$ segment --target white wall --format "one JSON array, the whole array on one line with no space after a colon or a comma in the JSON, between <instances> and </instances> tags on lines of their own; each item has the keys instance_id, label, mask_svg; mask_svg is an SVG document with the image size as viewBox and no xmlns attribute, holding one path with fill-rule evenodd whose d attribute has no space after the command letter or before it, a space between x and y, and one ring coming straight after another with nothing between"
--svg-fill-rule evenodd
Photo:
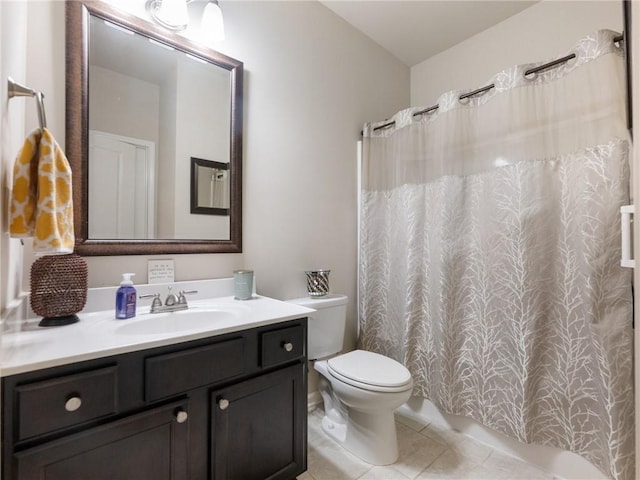
<instances>
[{"instance_id":1,"label":"white wall","mask_svg":"<svg viewBox=\"0 0 640 480\"><path fill-rule=\"evenodd\" d=\"M23 271L22 267L23 255L19 240L9 238L8 229L8 196L13 177L12 172L15 159L26 133L38 125L25 126L25 107L36 109L33 99L16 97L7 103L7 77L11 76L14 80L26 84L26 61L27 39L26 33L27 17L27 9L25 4L0 2L0 95L2 99L0 111L0 183L2 192L0 196L0 205L2 232L0 236L0 309L3 319L19 316L25 312L21 307L23 295Z\"/></svg>"},{"instance_id":2,"label":"white wall","mask_svg":"<svg viewBox=\"0 0 640 480\"><path fill-rule=\"evenodd\" d=\"M623 30L622 13L622 2L617 0L578 1L544 0L514 16L411 68L411 106L428 106L436 104L440 95L451 90L470 91L488 84L492 76L506 68L514 65L555 59L566 54L579 39L599 29L611 29L619 32Z\"/></svg>"},{"instance_id":3,"label":"white wall","mask_svg":"<svg viewBox=\"0 0 640 480\"><path fill-rule=\"evenodd\" d=\"M331 290L349 295L349 343L353 345L355 334L356 237L356 144L364 121L380 118L409 105L409 69L318 2L222 1L227 39L218 50L244 62L244 142L243 254L165 255L156 258L175 258L176 280L228 277L237 268L255 269L259 292L281 299L305 296L304 269L323 267L331 269ZM55 136L64 144L64 2L36 2L27 2L36 29L29 24L28 77L45 92L49 124ZM120 257L87 257L90 287L116 285L124 271L136 272L136 282L146 282L148 256L124 256ZM28 271L33 258L28 248L24 268Z\"/></svg>"}]
</instances>

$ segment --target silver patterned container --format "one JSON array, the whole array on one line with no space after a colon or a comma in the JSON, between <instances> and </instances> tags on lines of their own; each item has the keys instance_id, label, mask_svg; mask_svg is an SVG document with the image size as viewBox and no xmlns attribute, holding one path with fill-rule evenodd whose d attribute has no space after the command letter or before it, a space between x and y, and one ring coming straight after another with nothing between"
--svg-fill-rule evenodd
<instances>
[{"instance_id":1,"label":"silver patterned container","mask_svg":"<svg viewBox=\"0 0 640 480\"><path fill-rule=\"evenodd\" d=\"M307 289L309 296L316 297L327 295L329 292L329 276L330 270L323 269L321 270L313 270L305 271L307 278Z\"/></svg>"}]
</instances>

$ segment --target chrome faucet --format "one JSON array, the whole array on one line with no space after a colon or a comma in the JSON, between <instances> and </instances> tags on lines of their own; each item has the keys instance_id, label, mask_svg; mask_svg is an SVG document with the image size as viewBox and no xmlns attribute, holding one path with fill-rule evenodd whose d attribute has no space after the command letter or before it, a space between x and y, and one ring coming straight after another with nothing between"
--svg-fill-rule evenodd
<instances>
[{"instance_id":1,"label":"chrome faucet","mask_svg":"<svg viewBox=\"0 0 640 480\"><path fill-rule=\"evenodd\" d=\"M160 293L147 294L138 296L140 299L153 298L150 309L150 313L159 313L170 312L188 309L188 304L186 299L186 295L198 293L197 290L186 291L180 290L177 296L171 292L173 286L168 286L169 291L165 300L164 305L160 297Z\"/></svg>"},{"instance_id":2,"label":"chrome faucet","mask_svg":"<svg viewBox=\"0 0 640 480\"><path fill-rule=\"evenodd\" d=\"M171 292L172 288L172 286L168 286L168 293L164 303L165 308L166 307L170 307L175 305L178 304L178 298Z\"/></svg>"}]
</instances>

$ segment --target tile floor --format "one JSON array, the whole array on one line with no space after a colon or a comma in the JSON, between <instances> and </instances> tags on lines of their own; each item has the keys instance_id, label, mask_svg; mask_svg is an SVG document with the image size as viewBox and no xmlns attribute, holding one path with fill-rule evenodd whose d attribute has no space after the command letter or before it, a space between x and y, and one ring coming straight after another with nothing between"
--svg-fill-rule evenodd
<instances>
[{"instance_id":1,"label":"tile floor","mask_svg":"<svg viewBox=\"0 0 640 480\"><path fill-rule=\"evenodd\" d=\"M373 466L364 462L342 448L321 431L322 407L309 412L308 433L308 471L298 477L298 480L403 480L411 479L422 480L444 479L453 480L546 480L559 479L552 475L476 441L465 435L452 430L432 425L426 425L398 415L396 419L400 456L395 464L387 466Z\"/></svg>"}]
</instances>

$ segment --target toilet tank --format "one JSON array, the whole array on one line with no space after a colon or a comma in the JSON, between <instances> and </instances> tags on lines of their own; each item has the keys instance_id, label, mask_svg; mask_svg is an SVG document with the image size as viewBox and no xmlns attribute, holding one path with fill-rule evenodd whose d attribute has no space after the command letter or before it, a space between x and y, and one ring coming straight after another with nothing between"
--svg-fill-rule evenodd
<instances>
[{"instance_id":1,"label":"toilet tank","mask_svg":"<svg viewBox=\"0 0 640 480\"><path fill-rule=\"evenodd\" d=\"M293 303L316 310L316 312L308 315L308 359L313 360L329 356L342 351L346 324L347 295L330 294L325 296L313 298L311 296L287 301Z\"/></svg>"}]
</instances>

